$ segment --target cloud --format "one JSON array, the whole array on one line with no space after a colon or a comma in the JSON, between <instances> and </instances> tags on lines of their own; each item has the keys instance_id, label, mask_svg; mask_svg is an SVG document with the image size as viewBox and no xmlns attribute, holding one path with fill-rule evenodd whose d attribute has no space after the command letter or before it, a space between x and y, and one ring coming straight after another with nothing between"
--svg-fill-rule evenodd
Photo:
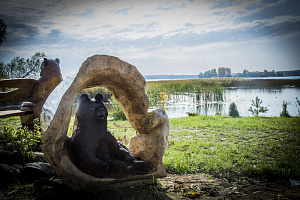
<instances>
[{"instance_id":1,"label":"cloud","mask_svg":"<svg viewBox=\"0 0 300 200\"><path fill-rule=\"evenodd\" d=\"M125 0L91 0L87 1L75 0L51 0L47 1L29 0L21 3L15 0L1 2L0 15L8 25L8 42L1 46L0 53L0 58L6 61L16 55L24 55L29 56L37 51L44 51L48 56L61 57L62 63L66 60L70 68L84 61L86 57L97 53L102 54L109 54L126 58L126 60L141 64L145 67L155 63L163 62L165 66L178 65L189 63L191 69L199 63L216 64L223 62L234 63L228 57L243 56L237 53L237 49L242 52L251 52L251 50L242 51L238 48L255 49L254 45L266 45L265 49L268 49L278 41L289 40L299 37L300 15L294 11L291 15L282 10L284 14L278 13L279 8L291 9L290 1L280 0L275 1L257 0L226 1L220 0L207 1L203 0L192 1L184 0L160 0L147 1ZM292 44L291 49L296 50L300 48L293 47L298 43ZM144 72L150 73L148 68ZM188 68L177 69L181 71Z\"/></svg>"},{"instance_id":2,"label":"cloud","mask_svg":"<svg viewBox=\"0 0 300 200\"><path fill-rule=\"evenodd\" d=\"M245 7L249 6L250 1L243 1L240 4L221 1L217 1L213 3L209 3L205 1L198 1L192 2L180 0L176 1L99 1L88 1L88 3L82 3L82 1L54 1L51 3L44 4L39 1L34 1L40 9L34 14L25 12L26 18L29 16L28 23L24 23L31 27L34 27L41 36L49 34L53 29L58 30L69 37L80 38L95 38L104 39L108 37L113 38L122 38L125 40L133 40L143 38L151 38L159 36L170 37L177 35L189 34L193 33L198 34L204 34L212 32L245 28L247 24L250 28L250 23L238 24L234 24L232 17L236 17L245 16L245 14L239 14L241 10L246 10ZM216 15L215 12L228 13L223 16ZM257 1L257 6L263 5L261 1ZM21 10L30 10L24 5ZM33 6L29 2L27 6ZM258 21L252 23L257 23Z\"/></svg>"}]
</instances>

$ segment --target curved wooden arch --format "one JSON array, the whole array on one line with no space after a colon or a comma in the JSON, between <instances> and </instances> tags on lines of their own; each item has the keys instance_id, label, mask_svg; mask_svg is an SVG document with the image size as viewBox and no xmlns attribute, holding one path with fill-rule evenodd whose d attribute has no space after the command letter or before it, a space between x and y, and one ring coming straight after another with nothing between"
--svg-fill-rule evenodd
<instances>
[{"instance_id":1,"label":"curved wooden arch","mask_svg":"<svg viewBox=\"0 0 300 200\"><path fill-rule=\"evenodd\" d=\"M166 176L166 172L162 162L162 160L167 142L169 127L169 123L168 118L164 110L158 109L148 113L149 101L146 92L146 83L144 78L134 66L115 57L103 55L94 55L86 60L82 65L75 79L63 96L61 100L56 113L50 125L42 137L42 150L49 162L57 173L61 176L64 183L75 190L82 190L94 188L100 188L105 185L118 182L137 179L141 178L141 176L118 180L109 178L103 179L93 177L79 170L72 162L69 156L68 149L66 142L68 138L67 134L68 128L70 122L73 102L81 90L88 87L99 86L104 86L110 91L122 108L128 120L132 126L138 133L131 138L128 148L132 155L140 158L143 160L148 161L152 169L150 176L161 177Z\"/></svg>"}]
</instances>

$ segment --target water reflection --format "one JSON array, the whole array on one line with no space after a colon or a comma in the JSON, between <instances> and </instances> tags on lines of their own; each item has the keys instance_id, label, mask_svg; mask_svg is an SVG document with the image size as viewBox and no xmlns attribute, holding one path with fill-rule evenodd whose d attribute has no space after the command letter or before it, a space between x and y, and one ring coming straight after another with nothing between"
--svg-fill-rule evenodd
<instances>
[{"instance_id":1,"label":"water reflection","mask_svg":"<svg viewBox=\"0 0 300 200\"><path fill-rule=\"evenodd\" d=\"M260 116L279 116L282 109L282 105L283 101L288 103L287 109L290 115L295 116L299 115L299 111L297 106L296 101L300 96L300 90L296 88L266 88L256 89L234 88L230 88L225 90L224 101L214 102L206 102L202 99L197 100L196 94L190 94L171 96L171 100L168 101L166 106L168 115L170 118L185 117L189 115L186 113L197 113L201 115L214 115L219 114L224 115L228 115L228 110L230 103L234 102L235 103L240 114L240 116L252 116L248 110L251 105L251 101L255 99L257 95L262 101L262 106L266 107L270 110L266 113L262 114L260 112Z\"/></svg>"},{"instance_id":2,"label":"water reflection","mask_svg":"<svg viewBox=\"0 0 300 200\"><path fill-rule=\"evenodd\" d=\"M266 107L270 110L266 113L262 114L260 112L259 116L279 116L282 111L282 105L283 101L288 103L287 109L290 115L294 116L298 116L299 112L298 108L296 104L296 98L300 98L300 89L294 88L264 88L258 89L236 88L230 88L225 90L224 101L206 101L201 98L197 98L197 94L190 93L183 95L172 95L168 101L166 105L167 111L169 118L188 117L188 113L197 113L201 115L214 115L219 114L224 115L228 115L228 111L229 105L233 102L235 103L239 112L240 116L253 116L248 110L251 105L251 101L255 99L257 95L262 101L262 106ZM73 116L75 113L78 105L76 102L73 107ZM109 103L105 103L109 113L111 114L110 110L111 104Z\"/></svg>"}]
</instances>

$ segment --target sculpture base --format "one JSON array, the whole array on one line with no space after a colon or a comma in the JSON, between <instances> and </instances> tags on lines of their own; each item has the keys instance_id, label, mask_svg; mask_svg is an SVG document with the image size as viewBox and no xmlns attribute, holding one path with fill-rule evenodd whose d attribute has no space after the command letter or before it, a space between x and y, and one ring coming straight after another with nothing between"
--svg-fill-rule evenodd
<instances>
[{"instance_id":1,"label":"sculpture base","mask_svg":"<svg viewBox=\"0 0 300 200\"><path fill-rule=\"evenodd\" d=\"M91 185L86 189L82 190L83 191L89 192L92 191L103 191L110 190L118 188L122 188L130 186L145 185L150 185L155 184L157 183L157 179L155 176L151 175L147 174L149 175L140 175L127 178L123 178L110 180L104 181L100 183Z\"/></svg>"}]
</instances>

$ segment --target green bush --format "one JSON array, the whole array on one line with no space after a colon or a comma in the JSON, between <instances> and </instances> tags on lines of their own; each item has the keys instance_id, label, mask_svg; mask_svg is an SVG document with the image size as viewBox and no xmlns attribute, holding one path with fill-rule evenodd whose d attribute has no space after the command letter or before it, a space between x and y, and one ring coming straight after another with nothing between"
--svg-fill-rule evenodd
<instances>
[{"instance_id":1,"label":"green bush","mask_svg":"<svg viewBox=\"0 0 300 200\"><path fill-rule=\"evenodd\" d=\"M112 105L112 110L111 108L112 114L112 116L114 120L127 120L125 115L123 111L120 106L114 98L112 97L110 101L110 102Z\"/></svg>"},{"instance_id":2,"label":"green bush","mask_svg":"<svg viewBox=\"0 0 300 200\"><path fill-rule=\"evenodd\" d=\"M236 104L234 102L230 104L229 109L229 116L234 117L239 117L239 112L238 112Z\"/></svg>"},{"instance_id":3,"label":"green bush","mask_svg":"<svg viewBox=\"0 0 300 200\"><path fill-rule=\"evenodd\" d=\"M250 109L247 110L252 113L254 115L258 116L261 111L261 113L265 113L269 110L267 109L269 108L261 106L262 102L262 100L258 98L258 95L255 100L252 100L252 105L251 103ZM254 108L251 107L254 106Z\"/></svg>"},{"instance_id":4,"label":"green bush","mask_svg":"<svg viewBox=\"0 0 300 200\"><path fill-rule=\"evenodd\" d=\"M196 113L192 113L188 112L187 114L191 117L192 116L198 116L200 114Z\"/></svg>"},{"instance_id":5,"label":"green bush","mask_svg":"<svg viewBox=\"0 0 300 200\"><path fill-rule=\"evenodd\" d=\"M283 110L280 114L280 117L290 117L290 115L287 110L287 103L285 102L283 102L282 108L283 106Z\"/></svg>"},{"instance_id":6,"label":"green bush","mask_svg":"<svg viewBox=\"0 0 300 200\"><path fill-rule=\"evenodd\" d=\"M5 148L3 149L8 151L12 151L16 150L20 156L24 159L32 158L33 154L33 151L41 151L40 147L41 141L41 134L39 126L35 124L34 129L33 131L29 131L27 127L23 128L18 128L11 126L5 126L3 131L0 132L0 145Z\"/></svg>"}]
</instances>

